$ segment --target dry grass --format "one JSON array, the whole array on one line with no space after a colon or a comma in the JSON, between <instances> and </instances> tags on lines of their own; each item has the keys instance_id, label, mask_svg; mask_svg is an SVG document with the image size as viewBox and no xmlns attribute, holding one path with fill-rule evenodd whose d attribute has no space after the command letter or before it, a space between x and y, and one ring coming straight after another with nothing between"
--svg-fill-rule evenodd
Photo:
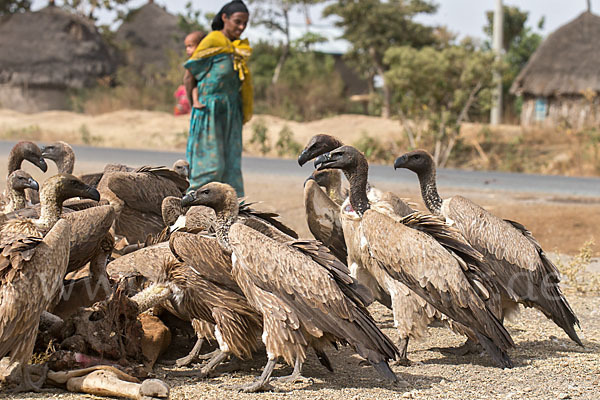
<instances>
[{"instance_id":1,"label":"dry grass","mask_svg":"<svg viewBox=\"0 0 600 400\"><path fill-rule=\"evenodd\" d=\"M577 254L571 258L568 262L564 262L559 255L556 262L560 272L564 278L564 283L578 292L583 293L600 293L600 274L587 271L588 266L591 262L593 255L594 239L590 239L582 246Z\"/></svg>"}]
</instances>

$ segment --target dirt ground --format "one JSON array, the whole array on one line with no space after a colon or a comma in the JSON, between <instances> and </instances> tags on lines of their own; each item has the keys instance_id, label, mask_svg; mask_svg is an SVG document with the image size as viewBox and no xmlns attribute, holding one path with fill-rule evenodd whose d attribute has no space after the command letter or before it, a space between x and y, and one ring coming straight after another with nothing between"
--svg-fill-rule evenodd
<instances>
[{"instance_id":1,"label":"dirt ground","mask_svg":"<svg viewBox=\"0 0 600 400\"><path fill-rule=\"evenodd\" d=\"M506 324L517 345L510 353L515 365L514 369L502 370L494 366L486 356L453 357L442 354L434 348L460 345L464 339L443 328L431 327L425 337L410 343L408 356L414 363L411 367L393 366L394 371L405 383L393 385L381 381L373 369L362 364L349 348L328 351L336 373L327 372L310 352L303 373L313 381L291 385L274 384L278 391L258 394L242 394L228 390L227 385L246 383L258 376L265 361L264 355L258 354L253 361L237 365L242 369L235 371L227 365L217 371L222 375L206 380L191 378L169 378L167 367L156 367L154 373L170 385L172 399L336 399L398 399L409 398L432 399L598 399L600 384L600 297L598 293L582 294L566 287L567 298L581 321L584 350L572 343L560 329L537 311L528 309ZM470 198L500 216L521 222L531 230L547 252L574 256L586 241L595 237L594 254L600 256L600 199L562 198L542 194L534 196L511 192L469 191L440 187L442 197L459 193ZM302 202L302 179L273 175L245 175L248 201L262 201L261 208L279 212L284 220L303 236L308 236ZM141 147L154 148L177 136L177 131L159 134L160 128L150 124L139 127L139 118L122 130L111 118L104 116L103 136L118 138L126 129L147 130L146 138L155 138L147 147L144 141ZM12 395L0 394L0 398L31 399L81 399L95 397L69 394L59 390L53 390L49 393ZM374 304L371 309L384 332L397 342L398 338L389 310ZM392 190L422 207L416 181L412 186L374 184L382 189ZM83 123L92 137L100 135L89 121L72 120L66 129L70 129L64 138L79 137L75 142L80 142ZM306 130L307 137L318 131L326 131L343 137L339 120L332 119ZM93 172L103 167L80 160L76 165L76 173ZM37 122L21 119L17 114L14 118L13 133ZM0 111L0 133L9 125L8 111ZM291 367L279 365L274 376L288 375ZM62 115L61 123L67 124L72 115ZM596 259L589 269L600 272ZM181 132L186 129L188 122L181 120ZM39 179L39 171L25 167ZM48 135L35 140L55 140ZM165 358L174 358L179 354L169 353ZM50 163L50 173L55 172L54 164ZM386 129L372 124L371 129ZM49 114L41 120L52 121ZM0 164L5 165L7 160L0 158ZM102 145L108 145L108 139L104 139ZM365 120L363 125L369 127L369 121Z\"/></svg>"}]
</instances>

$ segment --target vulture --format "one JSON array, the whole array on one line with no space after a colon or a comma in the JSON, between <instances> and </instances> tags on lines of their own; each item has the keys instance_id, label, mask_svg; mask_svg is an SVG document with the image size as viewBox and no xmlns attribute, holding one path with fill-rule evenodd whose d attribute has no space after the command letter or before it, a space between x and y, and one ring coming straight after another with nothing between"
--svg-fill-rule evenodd
<instances>
[{"instance_id":1,"label":"vulture","mask_svg":"<svg viewBox=\"0 0 600 400\"><path fill-rule=\"evenodd\" d=\"M28 363L31 358L37 334L40 316L48 307L61 289L69 257L69 223L64 220L58 220L51 226L46 224L45 229L49 229L45 236L32 236L17 233L7 236L3 235L0 241L0 317L0 358L8 356L12 362L20 363L22 374L22 380L16 391L40 391L46 377L45 372L37 383L32 380Z\"/></svg>"},{"instance_id":2,"label":"vulture","mask_svg":"<svg viewBox=\"0 0 600 400\"><path fill-rule=\"evenodd\" d=\"M370 202L367 196L368 165L364 156L352 146L344 146L320 156L315 161L316 169L338 168L345 172L350 182L350 197L344 203L341 211L343 227L350 258L362 264L384 288L392 280L401 282L450 319L460 324L460 331L481 344L495 361L503 367L513 367L506 350L514 345L511 337L494 313L499 305L497 291L489 277L481 272L483 256L471 247L458 232L436 217L415 212L404 217L400 217L392 211L391 207L381 202Z\"/></svg>"},{"instance_id":3,"label":"vulture","mask_svg":"<svg viewBox=\"0 0 600 400\"><path fill-rule=\"evenodd\" d=\"M231 274L254 310L262 316L263 322L262 340L266 347L268 360L261 376L253 383L240 387L242 391L253 392L267 388L278 357L282 357L290 365L294 365L293 374L282 379L294 381L300 378L307 347L311 346L321 353L328 344L342 343L351 345L359 354L370 362L385 378L393 381L398 380L386 361L394 358L398 352L391 340L379 330L365 307L371 300L369 291L350 277L346 266L329 253L319 242L306 240L283 241L271 238L250 226L238 222L239 205L235 190L227 184L212 182L185 196L182 200L182 206L202 205L214 208L217 217L216 238L223 251L231 256L232 266Z\"/></svg>"},{"instance_id":4,"label":"vulture","mask_svg":"<svg viewBox=\"0 0 600 400\"><path fill-rule=\"evenodd\" d=\"M4 208L4 213L8 213L26 207L27 203L25 193L25 189L29 188L36 191L39 190L39 184L32 178L30 174L23 170L18 169L9 174L7 180L7 184L5 198L7 202Z\"/></svg>"},{"instance_id":5,"label":"vulture","mask_svg":"<svg viewBox=\"0 0 600 400\"><path fill-rule=\"evenodd\" d=\"M124 236L131 245L139 242L144 243L148 235L158 234L164 227L161 208L163 199L168 196L180 197L189 185L187 180L172 170L162 167L149 167L145 166L130 172L121 171L105 172L98 184L98 189L102 196L103 200L107 200L117 213L113 227L114 234Z\"/></svg>"},{"instance_id":6,"label":"vulture","mask_svg":"<svg viewBox=\"0 0 600 400\"><path fill-rule=\"evenodd\" d=\"M436 183L436 167L432 156L425 150L417 150L405 154L397 158L394 163L394 168L406 168L416 173L419 179L423 201L430 212L441 217L461 232L471 245L485 256L489 268L488 273L494 277L501 289L503 306L502 317L517 310L519 304L529 307L535 307L564 330L569 337L578 345L583 346L575 330L575 325L579 326L579 321L559 287L560 276L557 267L550 261L537 241L525 227L517 222L502 219L494 215L470 200L458 195L443 200L438 193Z\"/></svg>"},{"instance_id":7,"label":"vulture","mask_svg":"<svg viewBox=\"0 0 600 400\"><path fill-rule=\"evenodd\" d=\"M40 148L34 143L30 141L19 141L10 151L8 158L8 175L21 168L22 162L25 160L29 161L45 173L47 170L47 165L42 155ZM26 189L26 197L29 202L33 203L37 203L39 199L36 192L28 189ZM5 204L6 200L2 199L2 203Z\"/></svg>"},{"instance_id":8,"label":"vulture","mask_svg":"<svg viewBox=\"0 0 600 400\"><path fill-rule=\"evenodd\" d=\"M441 316L434 308L399 281L383 277L376 278L358 260L348 260L347 250L340 213L340 206L347 196L342 194L341 171L336 169L327 169L314 172L305 183L304 192L304 202L309 229L316 239L324 243L336 256L350 267L351 275L371 290L375 298L382 304L393 310L394 326L398 329L400 336L400 354L396 363L403 365L411 364L407 356L409 338L417 338L422 336L430 322ZM297 160L301 166L312 158L320 155L343 145L340 141L328 135L315 135ZM389 192L382 193L371 187L368 192L371 200L388 203L398 215L403 216L414 212L411 208L397 196Z\"/></svg>"},{"instance_id":9,"label":"vulture","mask_svg":"<svg viewBox=\"0 0 600 400\"><path fill-rule=\"evenodd\" d=\"M180 159L179 160L175 161L172 167L172 169L182 177L186 179L190 178L189 177L189 171L190 169L188 160Z\"/></svg>"},{"instance_id":10,"label":"vulture","mask_svg":"<svg viewBox=\"0 0 600 400\"><path fill-rule=\"evenodd\" d=\"M73 149L69 144L63 141L60 141L41 147L43 158L52 160L56 165L59 173L72 174L74 170L75 156Z\"/></svg>"}]
</instances>

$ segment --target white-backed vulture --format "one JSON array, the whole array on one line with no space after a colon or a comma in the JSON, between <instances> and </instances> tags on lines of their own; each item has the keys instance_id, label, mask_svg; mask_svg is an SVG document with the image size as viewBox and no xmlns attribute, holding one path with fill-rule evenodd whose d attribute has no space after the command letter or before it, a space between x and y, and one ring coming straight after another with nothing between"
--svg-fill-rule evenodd
<instances>
[{"instance_id":1,"label":"white-backed vulture","mask_svg":"<svg viewBox=\"0 0 600 400\"><path fill-rule=\"evenodd\" d=\"M181 196L183 192L189 185L187 181L174 171L163 167L142 167L132 172L115 172L105 173L98 184L98 189L102 196L103 200L107 200L116 212L115 222L113 226L115 234L124 236L131 245L139 242L144 243L148 235L156 235L164 228L161 207L163 199L168 196Z\"/></svg>"},{"instance_id":2,"label":"white-backed vulture","mask_svg":"<svg viewBox=\"0 0 600 400\"><path fill-rule=\"evenodd\" d=\"M73 174L75 161L75 155L71 146L67 143L63 141L58 141L41 147L43 158L52 160L56 165L59 173Z\"/></svg>"},{"instance_id":3,"label":"white-backed vulture","mask_svg":"<svg viewBox=\"0 0 600 400\"><path fill-rule=\"evenodd\" d=\"M189 177L189 163L187 160L183 159L178 159L180 160L175 161L172 167L172 169L176 172L182 177L186 179L190 178Z\"/></svg>"},{"instance_id":4,"label":"white-backed vulture","mask_svg":"<svg viewBox=\"0 0 600 400\"><path fill-rule=\"evenodd\" d=\"M4 207L4 213L9 213L27 206L27 202L24 190L28 188L37 191L40 189L38 183L32 178L30 174L23 170L19 169L9 174L6 185L5 196L6 205Z\"/></svg>"},{"instance_id":5,"label":"white-backed vulture","mask_svg":"<svg viewBox=\"0 0 600 400\"><path fill-rule=\"evenodd\" d=\"M213 208L217 216L217 227L216 236L224 251L232 255L232 275L251 305L263 318L263 332L262 339L267 349L268 361L260 378L256 381L239 389L250 392L264 389L268 384L277 359L282 356L288 364L294 365L294 371L289 379L293 381L300 377L302 365L306 357L306 348L310 346L322 352L324 347L337 342L351 345L360 355L366 359L387 379L398 380L386 361L394 358L398 352L392 342L378 328L366 309L366 305L371 299L365 299L365 289L347 274L347 268L317 242L300 240L286 243L269 238L251 227L237 222L239 206L235 191L230 185L214 182L187 194L182 200L182 205L204 205ZM312 258L307 252L313 252Z\"/></svg>"},{"instance_id":6,"label":"white-backed vulture","mask_svg":"<svg viewBox=\"0 0 600 400\"><path fill-rule=\"evenodd\" d=\"M315 238L324 243L336 256L350 267L351 275L371 290L376 300L393 311L394 323L400 334L400 355L397 362L403 365L409 365L407 354L409 339L422 336L430 322L440 316L434 308L400 282L384 276L374 277L369 270L365 268L360 261L352 257L348 259L346 242L355 240L344 236L340 212L341 204L347 195L341 200L341 170L316 170L305 183L304 192L304 201L308 225ZM341 146L341 142L330 135L315 135L297 159L300 165L315 157ZM390 192L381 192L369 186L368 195L370 201L386 202L401 217L414 211L402 199ZM320 188L325 187L325 192Z\"/></svg>"},{"instance_id":7,"label":"white-backed vulture","mask_svg":"<svg viewBox=\"0 0 600 400\"><path fill-rule=\"evenodd\" d=\"M367 187L368 164L364 156L352 146L345 146L318 157L315 163L316 169L339 168L345 172L350 182L350 197L342 207L342 220L349 253L353 259L359 260L384 287L390 279L400 281L442 313L467 328L464 333L481 344L495 361L504 367L512 367L512 363L506 351L513 345L511 337L490 307L498 307L499 297L494 286L485 275L479 274L483 256L471 247L458 232L436 217L416 212L405 217L399 217L381 202L370 203L366 193Z\"/></svg>"},{"instance_id":8,"label":"white-backed vulture","mask_svg":"<svg viewBox=\"0 0 600 400\"><path fill-rule=\"evenodd\" d=\"M458 195L443 200L437 192L435 162L430 154L423 150L416 150L399 157L394 161L394 168L406 168L416 173L419 179L423 201L430 212L443 218L462 233L472 246L483 254L490 268L487 272L495 278L502 290L503 299L503 314L516 310L519 303L529 307L535 307L561 327L574 342L583 346L575 330L575 325L579 326L579 321L561 291L559 285L560 277L558 269L548 258L532 234L522 225L516 222L502 219L492 214L470 200Z\"/></svg>"},{"instance_id":9,"label":"white-backed vulture","mask_svg":"<svg viewBox=\"0 0 600 400\"><path fill-rule=\"evenodd\" d=\"M31 358L37 334L40 317L60 291L69 256L69 224L63 220L57 220L44 237L30 237L18 233L3 237L0 241L0 292L0 349L0 358L8 355L12 362L19 362L22 369L22 380L17 391L40 391L45 379L44 373L38 382L32 381L27 363Z\"/></svg>"},{"instance_id":10,"label":"white-backed vulture","mask_svg":"<svg viewBox=\"0 0 600 400\"><path fill-rule=\"evenodd\" d=\"M7 174L9 175L18 169L21 169L22 162L26 160L32 163L45 173L47 170L47 165L42 155L40 148L34 143L30 141L19 141L11 150L8 157L8 170ZM25 190L27 200L31 203L35 203L39 202L38 192L27 189Z\"/></svg>"}]
</instances>

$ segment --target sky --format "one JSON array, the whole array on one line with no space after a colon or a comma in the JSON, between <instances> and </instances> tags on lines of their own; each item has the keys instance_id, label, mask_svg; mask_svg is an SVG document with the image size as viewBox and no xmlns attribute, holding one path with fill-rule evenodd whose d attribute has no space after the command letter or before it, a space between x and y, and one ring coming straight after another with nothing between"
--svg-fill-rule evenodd
<instances>
[{"instance_id":1,"label":"sky","mask_svg":"<svg viewBox=\"0 0 600 400\"><path fill-rule=\"evenodd\" d=\"M486 23L485 12L494 8L496 0L437 0L439 7L436 14L418 17L419 21L428 25L441 25L446 26L460 37L469 36L484 38L483 27ZM586 10L586 0L504 0L505 5L517 6L522 10L529 12L528 26L536 27L541 17L545 17L545 25L541 33L547 35L573 19ZM309 12L313 24L309 29L329 38L329 42L320 46L319 50L334 52L344 52L348 47L348 43L338 39L341 33L339 29L334 26L335 17L323 18L321 14L324 5L318 5L310 8ZM279 36L271 34L263 28L250 25L244 35L252 41L261 39L270 40L282 40ZM291 19L292 25L291 29L292 39L301 36L306 30L305 18L303 12L293 12ZM193 8L208 12L216 13L227 0L192 0ZM173 13L184 12L185 4L190 0L155 0L155 3L166 7L169 12ZM114 18L114 14L104 12L99 15L99 22L103 24L110 23ZM134 0L129 3L129 8L136 8L145 4L148 0ZM47 4L47 0L33 0L33 10L41 8ZM600 14L600 0L592 0L592 12ZM59 5L61 0L56 0Z\"/></svg>"}]
</instances>

